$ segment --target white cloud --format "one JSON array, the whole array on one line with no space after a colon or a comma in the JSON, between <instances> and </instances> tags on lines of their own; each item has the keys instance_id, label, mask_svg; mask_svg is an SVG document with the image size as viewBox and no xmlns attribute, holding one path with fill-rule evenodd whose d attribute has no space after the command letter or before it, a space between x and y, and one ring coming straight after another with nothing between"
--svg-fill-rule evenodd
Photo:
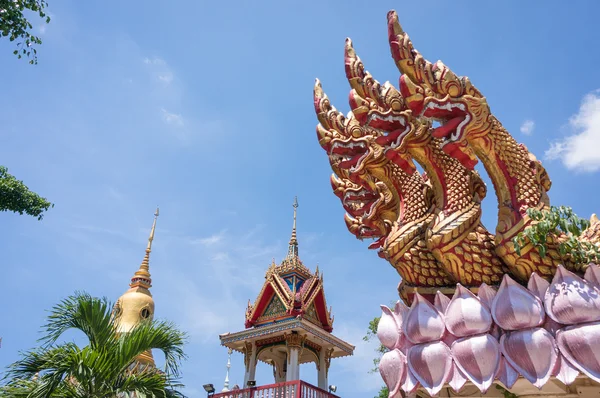
<instances>
[{"instance_id":1,"label":"white cloud","mask_svg":"<svg viewBox=\"0 0 600 398\"><path fill-rule=\"evenodd\" d=\"M193 245L194 244L200 244L204 246L213 246L217 244L223 240L226 231L224 230L212 235L204 238L201 238L192 240Z\"/></svg>"},{"instance_id":2,"label":"white cloud","mask_svg":"<svg viewBox=\"0 0 600 398\"><path fill-rule=\"evenodd\" d=\"M151 58L146 57L143 61L145 65L148 65L153 76L156 80L168 86L172 83L174 79L174 75L170 67L167 62L163 59L159 57L155 57Z\"/></svg>"},{"instance_id":3,"label":"white cloud","mask_svg":"<svg viewBox=\"0 0 600 398\"><path fill-rule=\"evenodd\" d=\"M184 120L181 114L172 113L163 108L161 110L162 117L164 122L171 125L178 126L183 126L184 124Z\"/></svg>"},{"instance_id":4,"label":"white cloud","mask_svg":"<svg viewBox=\"0 0 600 398\"><path fill-rule=\"evenodd\" d=\"M569 126L576 133L560 141L552 143L550 147L545 153L546 159L560 159L568 169L575 169L588 172L592 172L600 170L600 147L598 144L600 141L600 89L586 95L583 99L578 112L569 119Z\"/></svg>"},{"instance_id":5,"label":"white cloud","mask_svg":"<svg viewBox=\"0 0 600 398\"><path fill-rule=\"evenodd\" d=\"M527 120L523 122L520 128L521 133L525 134L526 135L530 135L532 134L535 127L535 124L533 120Z\"/></svg>"}]
</instances>

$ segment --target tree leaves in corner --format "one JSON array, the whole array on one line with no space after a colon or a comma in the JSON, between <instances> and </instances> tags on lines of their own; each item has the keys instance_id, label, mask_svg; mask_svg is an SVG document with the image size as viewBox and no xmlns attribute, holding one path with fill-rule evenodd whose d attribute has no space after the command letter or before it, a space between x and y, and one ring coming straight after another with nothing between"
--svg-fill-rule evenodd
<instances>
[{"instance_id":1,"label":"tree leaves in corner","mask_svg":"<svg viewBox=\"0 0 600 398\"><path fill-rule=\"evenodd\" d=\"M30 34L33 27L31 23L27 18L27 14L37 15L47 23L50 23L50 17L44 12L47 5L46 0L0 0L0 36L4 37L8 37L11 42L16 42L16 49L12 52L20 59L24 57L28 59L30 64L37 64L37 52L34 46L42 44L40 37Z\"/></svg>"},{"instance_id":2,"label":"tree leaves in corner","mask_svg":"<svg viewBox=\"0 0 600 398\"><path fill-rule=\"evenodd\" d=\"M43 213L51 207L55 206L47 200L36 193L31 191L24 183L8 173L8 169L4 166L0 166L0 212L5 211L9 211L21 214L27 214L36 217L40 220L43 218Z\"/></svg>"}]
</instances>

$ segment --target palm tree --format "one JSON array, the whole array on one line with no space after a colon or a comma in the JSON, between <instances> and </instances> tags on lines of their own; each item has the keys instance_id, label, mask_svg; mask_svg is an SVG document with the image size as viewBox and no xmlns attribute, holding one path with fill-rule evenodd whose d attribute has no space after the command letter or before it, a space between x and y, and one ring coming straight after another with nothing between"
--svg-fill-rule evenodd
<instances>
[{"instance_id":1,"label":"palm tree","mask_svg":"<svg viewBox=\"0 0 600 398\"><path fill-rule=\"evenodd\" d=\"M23 354L21 359L9 366L5 379L7 383L0 391L0 397L49 398L57 397L72 398L154 397L185 397L177 389L183 386L178 383L180 362L186 357L183 351L185 335L172 324L164 321L144 321L127 333L120 334L116 333L116 322L110 302L105 298L95 298L85 293L76 293L55 306L48 317L48 323L43 327L44 337L40 339L41 346ZM152 349L162 351L165 357L164 370L159 370L153 366L143 365L136 361L137 356ZM71 342L57 343L58 339L69 329L81 330L90 343L82 348Z\"/></svg>"}]
</instances>

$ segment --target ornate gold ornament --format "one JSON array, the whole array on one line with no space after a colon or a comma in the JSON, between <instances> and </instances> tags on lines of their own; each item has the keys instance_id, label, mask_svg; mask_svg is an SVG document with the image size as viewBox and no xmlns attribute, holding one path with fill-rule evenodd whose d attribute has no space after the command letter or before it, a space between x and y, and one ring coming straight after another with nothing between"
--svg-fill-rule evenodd
<instances>
[{"instance_id":1,"label":"ornate gold ornament","mask_svg":"<svg viewBox=\"0 0 600 398\"><path fill-rule=\"evenodd\" d=\"M357 238L378 238L375 245L402 277L404 290L429 292L429 288L453 287L456 282L474 288L482 284L498 285L506 272L525 282L534 271L549 280L560 263L581 274L585 269L578 269L558 252L558 246L567 236L549 239L546 258L542 258L530 242L516 255L512 239L534 222L526 214L528 209L546 209L550 205L547 193L552 184L545 169L535 156L513 138L492 113L485 98L466 77L459 77L440 61L433 64L422 57L398 22L396 12L388 13L388 35L393 59L402 74L398 89L389 83L381 84L366 71L350 40L346 41L345 62L346 75L351 87L350 98L351 111L346 117L333 107L317 80L314 90L314 103L318 121L317 134L320 145L325 149L334 175L330 178L334 192L341 200L346 212L345 219L349 229ZM481 201L486 197L487 189L474 167L478 160L482 162L493 183L499 205L498 222L494 235L481 224ZM600 221L593 215L590 228L578 239L600 244ZM414 162L421 165L426 173L420 176ZM432 121L440 122L440 126L434 128Z\"/></svg>"}]
</instances>

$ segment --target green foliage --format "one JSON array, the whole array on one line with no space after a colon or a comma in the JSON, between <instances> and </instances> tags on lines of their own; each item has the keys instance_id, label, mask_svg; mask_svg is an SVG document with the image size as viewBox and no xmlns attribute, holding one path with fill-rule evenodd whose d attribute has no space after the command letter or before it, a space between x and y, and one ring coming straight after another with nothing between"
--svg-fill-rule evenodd
<instances>
[{"instance_id":1,"label":"green foliage","mask_svg":"<svg viewBox=\"0 0 600 398\"><path fill-rule=\"evenodd\" d=\"M77 293L55 306L48 317L48 322L43 328L44 335L40 340L41 346L23 354L21 359L9 366L4 380L6 384L0 388L0 397L6 398L13 397L39 398L46 397L87 398L113 397L128 393L134 393L140 397L185 397L178 390L179 364L185 357L183 350L185 335L171 324L163 321L149 321L143 322L126 333L118 334L111 304L105 299L94 298L84 293ZM161 350L165 357L165 366L162 371L153 367L138 366L134 369L136 356L152 349ZM89 344L81 348L71 342L57 344L58 339L69 329L79 330L86 336Z\"/></svg>"},{"instance_id":2,"label":"green foliage","mask_svg":"<svg viewBox=\"0 0 600 398\"><path fill-rule=\"evenodd\" d=\"M546 257L548 238L554 239L562 234L567 237L566 241L559 243L558 250L563 260L567 260L577 266L582 266L592 262L596 262L600 261L600 252L598 247L592 243L583 241L577 239L581 234L585 230L590 226L590 221L581 218L576 215L570 207L561 206L557 207L552 206L550 210L544 211L533 209L527 209L527 215L537 223L526 228L517 235L513 240L517 255L520 255L522 249L529 241L534 245L542 258Z\"/></svg>"},{"instance_id":3,"label":"green foliage","mask_svg":"<svg viewBox=\"0 0 600 398\"><path fill-rule=\"evenodd\" d=\"M503 395L506 398L518 398L518 395L512 393L500 385L496 384L496 389L500 390L500 391Z\"/></svg>"},{"instance_id":4,"label":"green foliage","mask_svg":"<svg viewBox=\"0 0 600 398\"><path fill-rule=\"evenodd\" d=\"M377 328L381 317L376 317L369 322L367 333L363 338L364 341L369 341L376 337L377 332ZM375 351L378 353L377 357L373 359L374 368L372 368L368 373L373 373L378 371L378 366L380 362L382 356L385 352L389 351L383 344L379 344ZM386 398L390 395L387 386L383 386L375 398Z\"/></svg>"},{"instance_id":5,"label":"green foliage","mask_svg":"<svg viewBox=\"0 0 600 398\"><path fill-rule=\"evenodd\" d=\"M43 212L55 206L44 198L33 192L21 181L17 180L14 176L10 175L6 167L0 165L0 212L5 211L9 211L21 214L27 214L36 217L40 220L43 218Z\"/></svg>"},{"instance_id":6,"label":"green foliage","mask_svg":"<svg viewBox=\"0 0 600 398\"><path fill-rule=\"evenodd\" d=\"M17 48L13 53L20 59L24 57L28 58L30 64L37 64L37 50L32 46L42 44L42 40L29 32L33 27L25 15L28 12L39 15L46 23L50 23L50 18L44 11L47 6L47 1L43 0L0 0L0 36L9 37L10 42L16 41Z\"/></svg>"},{"instance_id":7,"label":"green foliage","mask_svg":"<svg viewBox=\"0 0 600 398\"><path fill-rule=\"evenodd\" d=\"M378 396L374 397L377 398L388 398L389 396L389 390L387 386L383 386L379 392Z\"/></svg>"}]
</instances>

